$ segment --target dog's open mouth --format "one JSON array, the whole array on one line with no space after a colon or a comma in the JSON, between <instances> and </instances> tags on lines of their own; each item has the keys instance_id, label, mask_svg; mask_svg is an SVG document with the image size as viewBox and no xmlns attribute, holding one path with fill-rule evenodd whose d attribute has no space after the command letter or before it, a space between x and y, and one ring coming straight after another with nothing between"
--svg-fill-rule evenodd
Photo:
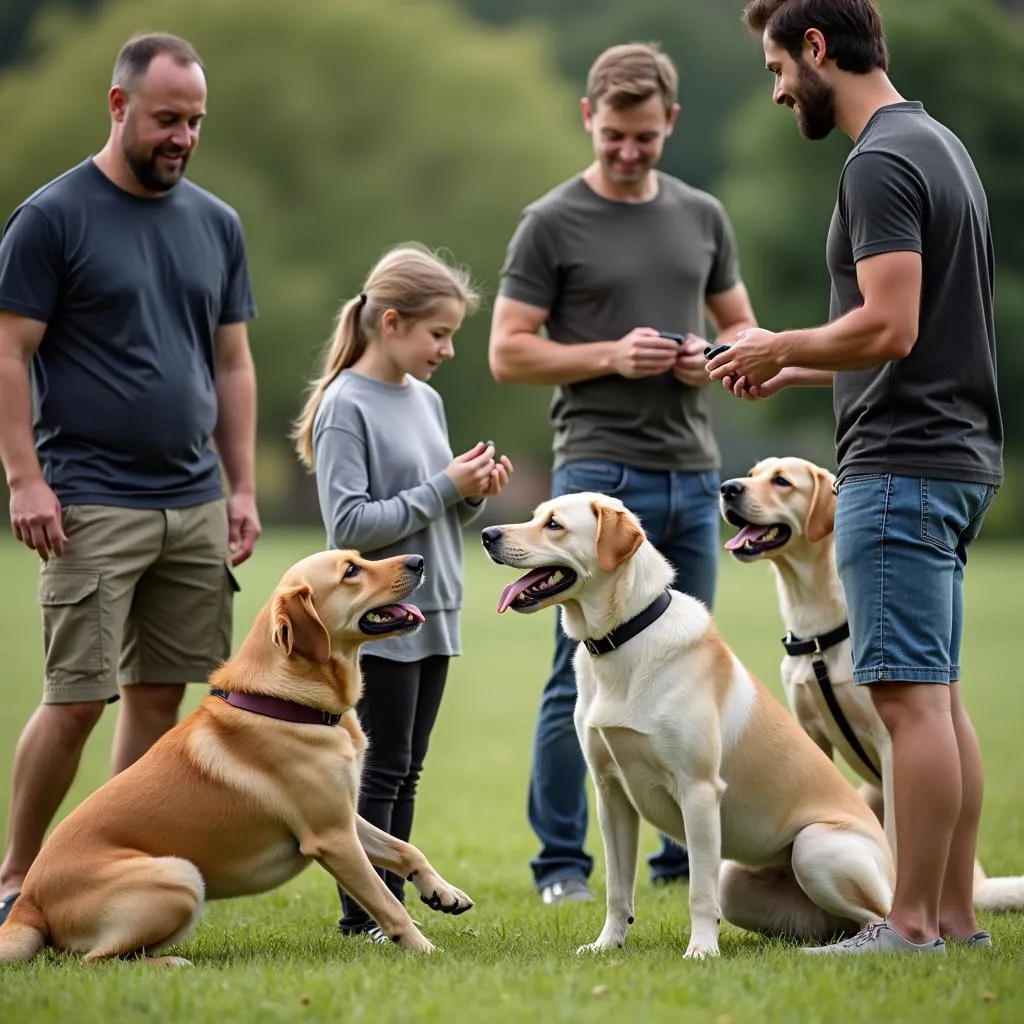
<instances>
[{"instance_id":1,"label":"dog's open mouth","mask_svg":"<svg viewBox=\"0 0 1024 1024\"><path fill-rule=\"evenodd\" d=\"M577 573L568 567L554 565L533 570L504 588L500 596L497 610L499 614L511 607L514 611L523 612L534 610L544 602L573 586L577 579Z\"/></svg>"},{"instance_id":2,"label":"dog's open mouth","mask_svg":"<svg viewBox=\"0 0 1024 1024\"><path fill-rule=\"evenodd\" d=\"M724 517L732 525L740 528L740 532L726 542L725 547L736 558L742 560L756 558L770 551L781 547L787 543L792 534L791 528L784 523L768 524L752 524L732 511L728 511Z\"/></svg>"},{"instance_id":3,"label":"dog's open mouth","mask_svg":"<svg viewBox=\"0 0 1024 1024\"><path fill-rule=\"evenodd\" d=\"M396 603L371 609L359 619L359 628L364 634L375 635L386 633L407 632L416 628L425 621L424 615L415 605L404 603Z\"/></svg>"}]
</instances>

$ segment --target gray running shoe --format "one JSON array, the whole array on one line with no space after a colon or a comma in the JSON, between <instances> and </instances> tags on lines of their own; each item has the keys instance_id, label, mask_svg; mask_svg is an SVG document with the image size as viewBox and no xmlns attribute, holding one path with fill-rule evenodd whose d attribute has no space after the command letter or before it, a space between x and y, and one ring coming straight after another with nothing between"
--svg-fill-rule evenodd
<instances>
[{"instance_id":1,"label":"gray running shoe","mask_svg":"<svg viewBox=\"0 0 1024 1024\"><path fill-rule=\"evenodd\" d=\"M814 954L854 954L908 952L946 955L946 946L944 940L940 938L921 944L910 942L897 932L886 920L867 924L854 936L829 945L814 947L803 947L804 952Z\"/></svg>"},{"instance_id":2,"label":"gray running shoe","mask_svg":"<svg viewBox=\"0 0 1024 1024\"><path fill-rule=\"evenodd\" d=\"M567 879L554 882L544 887L541 891L541 897L544 904L553 905L568 902L590 901L596 899L594 894L582 878L572 877Z\"/></svg>"}]
</instances>

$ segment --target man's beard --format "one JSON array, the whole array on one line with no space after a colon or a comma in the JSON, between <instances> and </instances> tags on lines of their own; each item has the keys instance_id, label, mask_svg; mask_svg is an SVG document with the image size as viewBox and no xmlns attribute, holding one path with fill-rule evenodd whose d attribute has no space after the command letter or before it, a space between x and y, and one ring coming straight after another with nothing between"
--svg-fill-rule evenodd
<instances>
[{"instance_id":1,"label":"man's beard","mask_svg":"<svg viewBox=\"0 0 1024 1024\"><path fill-rule=\"evenodd\" d=\"M815 72L801 59L798 64L798 72L799 94L794 98L799 105L796 112L799 131L809 140L820 140L826 138L835 127L835 88Z\"/></svg>"},{"instance_id":2,"label":"man's beard","mask_svg":"<svg viewBox=\"0 0 1024 1024\"><path fill-rule=\"evenodd\" d=\"M133 174L145 190L155 193L164 193L173 189L184 176L190 154L171 147L158 147L147 154L132 145L132 140L125 138L122 143L124 156ZM181 156L180 165L173 171L162 171L157 162L160 155L173 157Z\"/></svg>"}]
</instances>

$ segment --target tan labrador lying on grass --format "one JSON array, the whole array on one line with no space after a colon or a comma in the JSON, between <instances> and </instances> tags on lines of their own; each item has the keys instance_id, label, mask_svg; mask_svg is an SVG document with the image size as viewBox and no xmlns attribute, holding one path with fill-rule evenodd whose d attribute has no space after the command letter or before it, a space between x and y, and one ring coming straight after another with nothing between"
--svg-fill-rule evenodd
<instances>
[{"instance_id":1,"label":"tan labrador lying on grass","mask_svg":"<svg viewBox=\"0 0 1024 1024\"><path fill-rule=\"evenodd\" d=\"M580 951L621 946L633 920L640 817L687 846L689 852L691 933L686 957L717 956L720 916L745 929L803 939L823 939L885 917L891 906L895 873L892 856L877 818L827 757L727 647L704 604L670 588L673 569L646 538L638 520L616 499L584 492L540 504L531 522L485 529L481 539L492 561L531 571L504 589L497 609L530 612L558 603L565 632L579 642L574 663L579 692L574 720L594 785L606 860L607 917L598 938Z\"/></svg>"},{"instance_id":2,"label":"tan labrador lying on grass","mask_svg":"<svg viewBox=\"0 0 1024 1024\"><path fill-rule=\"evenodd\" d=\"M723 482L720 503L722 517L740 531L725 545L741 563L769 560L776 583L780 609L789 642L818 639L821 653L785 654L781 666L782 683L791 709L798 722L830 758L837 752L864 781L861 792L883 823L894 853L896 846L891 800L882 796L893 791L890 738L870 696L869 687L854 685L850 639L838 639L847 620L847 604L836 566L833 534L835 509L834 476L828 470L798 458L768 458L757 463L746 477ZM976 860L974 902L978 909L1000 911L1024 909L1024 877L989 878ZM815 659L824 664L828 679L822 687L814 668ZM838 715L830 707L825 693L833 693Z\"/></svg>"},{"instance_id":3,"label":"tan labrador lying on grass","mask_svg":"<svg viewBox=\"0 0 1024 1024\"><path fill-rule=\"evenodd\" d=\"M391 940L421 953L434 949L370 864L406 876L430 908L457 915L473 907L470 898L444 881L416 847L395 839L356 816L357 794L366 740L353 709L362 689L357 653L364 642L411 631L424 620L416 606L402 603L422 581L423 559L417 555L369 561L350 551L328 551L307 557L286 572L234 658L211 675L214 693L138 761L102 786L57 826L29 871L22 892L0 932L0 962L29 961L46 942L61 950L84 953L88 961L157 951L184 939L199 922L204 901L264 892L287 882L315 859L361 903ZM157 957L151 963L188 964L179 957Z\"/></svg>"}]
</instances>

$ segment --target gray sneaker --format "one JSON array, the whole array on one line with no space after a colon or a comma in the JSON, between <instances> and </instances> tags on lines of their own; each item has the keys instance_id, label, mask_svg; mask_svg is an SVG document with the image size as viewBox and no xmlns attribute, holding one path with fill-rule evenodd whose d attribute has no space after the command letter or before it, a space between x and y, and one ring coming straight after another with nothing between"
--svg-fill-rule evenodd
<instances>
[{"instance_id":1,"label":"gray sneaker","mask_svg":"<svg viewBox=\"0 0 1024 1024\"><path fill-rule=\"evenodd\" d=\"M866 924L857 934L849 938L829 945L814 947L803 947L804 952L814 954L851 954L909 952L946 955L946 946L944 940L940 938L921 944L911 942L898 933L886 920Z\"/></svg>"},{"instance_id":2,"label":"gray sneaker","mask_svg":"<svg viewBox=\"0 0 1024 1024\"><path fill-rule=\"evenodd\" d=\"M594 900L595 896L588 886L585 880L577 877L572 877L567 879L554 882L544 887L541 891L541 897L544 904L552 905L569 902L577 902Z\"/></svg>"},{"instance_id":3,"label":"gray sneaker","mask_svg":"<svg viewBox=\"0 0 1024 1024\"><path fill-rule=\"evenodd\" d=\"M962 940L949 940L959 945L970 947L993 948L990 932L984 930L980 930Z\"/></svg>"}]
</instances>

